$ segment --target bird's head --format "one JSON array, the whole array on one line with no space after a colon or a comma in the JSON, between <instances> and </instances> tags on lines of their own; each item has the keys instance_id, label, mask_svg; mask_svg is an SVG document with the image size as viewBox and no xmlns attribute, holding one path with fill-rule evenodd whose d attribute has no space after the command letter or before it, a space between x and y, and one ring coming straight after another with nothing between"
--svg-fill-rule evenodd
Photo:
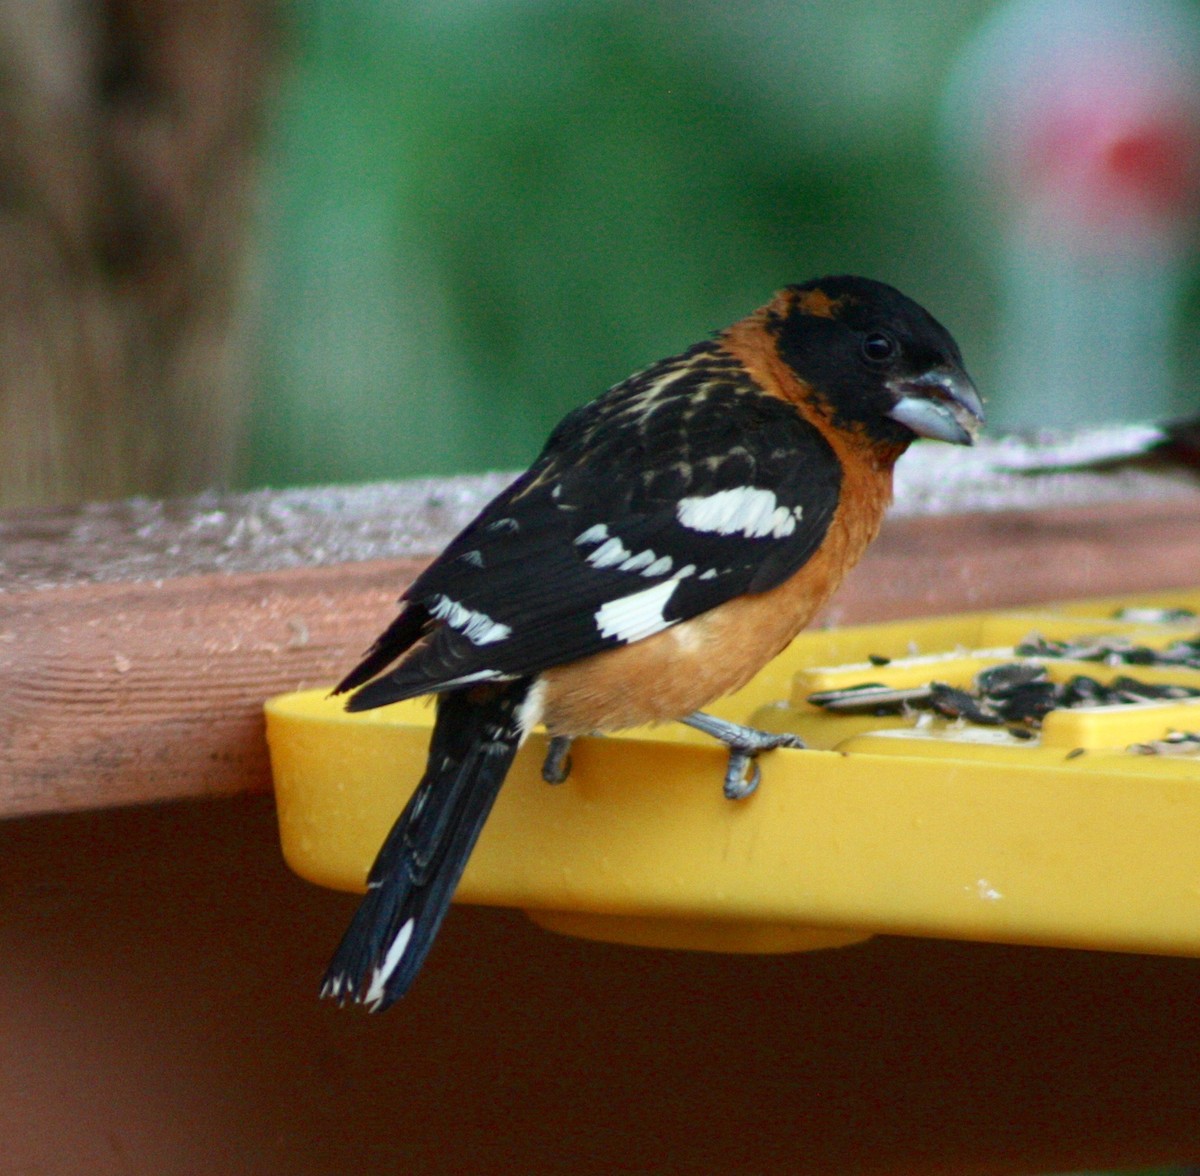
<instances>
[{"instance_id":1,"label":"bird's head","mask_svg":"<svg viewBox=\"0 0 1200 1176\"><path fill-rule=\"evenodd\" d=\"M918 304L886 284L860 277L838 275L784 288L766 310L766 326L776 337L779 355L807 390L805 395L838 426L884 446L903 448L918 436L964 445L972 444L985 418L980 397L965 369L959 349L949 332Z\"/></svg>"}]
</instances>

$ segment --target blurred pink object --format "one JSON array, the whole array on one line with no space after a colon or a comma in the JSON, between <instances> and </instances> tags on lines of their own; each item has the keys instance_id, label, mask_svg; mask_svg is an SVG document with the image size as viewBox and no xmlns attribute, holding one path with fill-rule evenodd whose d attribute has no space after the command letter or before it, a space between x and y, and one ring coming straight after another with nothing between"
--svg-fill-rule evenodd
<instances>
[{"instance_id":1,"label":"blurred pink object","mask_svg":"<svg viewBox=\"0 0 1200 1176\"><path fill-rule=\"evenodd\" d=\"M1002 289L1002 329L996 360L999 419L1006 425L1070 425L1117 419L1161 418L1189 407L1174 400L1171 358L1176 317L1200 214L1200 15L1194 5L1161 0L1026 0L1002 8L969 44L953 75L945 105L946 141L958 165L977 187L990 237L996 241Z\"/></svg>"}]
</instances>

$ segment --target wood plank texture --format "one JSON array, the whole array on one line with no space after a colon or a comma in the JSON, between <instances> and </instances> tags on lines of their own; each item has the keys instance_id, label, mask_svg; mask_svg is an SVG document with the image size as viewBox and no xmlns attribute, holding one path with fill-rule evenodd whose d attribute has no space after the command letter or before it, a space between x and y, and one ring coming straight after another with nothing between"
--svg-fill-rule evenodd
<instances>
[{"instance_id":1,"label":"wood plank texture","mask_svg":"<svg viewBox=\"0 0 1200 1176\"><path fill-rule=\"evenodd\" d=\"M0 520L0 817L267 789L269 784L260 704L275 693L333 682L391 617L395 598L416 572L504 481L495 475L349 490L213 497L171 504L139 503L15 514ZM1200 488L1175 488L1165 497L1049 509L893 517L823 619L842 624L1082 596L1186 587L1200 583Z\"/></svg>"}]
</instances>

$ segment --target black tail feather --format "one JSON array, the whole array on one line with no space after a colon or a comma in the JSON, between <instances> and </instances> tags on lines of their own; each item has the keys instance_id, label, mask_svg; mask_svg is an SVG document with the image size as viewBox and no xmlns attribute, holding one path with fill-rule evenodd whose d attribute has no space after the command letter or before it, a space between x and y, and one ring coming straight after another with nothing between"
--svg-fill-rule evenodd
<instances>
[{"instance_id":1,"label":"black tail feather","mask_svg":"<svg viewBox=\"0 0 1200 1176\"><path fill-rule=\"evenodd\" d=\"M405 994L427 956L468 859L510 767L522 737L518 709L529 691L529 678L491 688L490 696L480 699L477 692L458 690L441 695L425 773L413 796L388 835L368 876L368 890L327 970L321 992L334 1000L367 1004L372 1011L381 1011Z\"/></svg>"}]
</instances>

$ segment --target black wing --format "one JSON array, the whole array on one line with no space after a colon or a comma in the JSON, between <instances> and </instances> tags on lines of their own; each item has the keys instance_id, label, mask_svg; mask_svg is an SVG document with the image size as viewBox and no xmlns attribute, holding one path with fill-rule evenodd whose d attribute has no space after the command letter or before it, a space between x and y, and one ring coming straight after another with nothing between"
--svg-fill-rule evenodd
<instances>
[{"instance_id":1,"label":"black wing","mask_svg":"<svg viewBox=\"0 0 1200 1176\"><path fill-rule=\"evenodd\" d=\"M636 375L564 419L531 469L489 504L404 594L404 611L339 689L349 689L368 680L416 643L416 648L394 671L358 692L349 707L362 709L471 682L524 676L651 635L742 594L763 592L783 582L806 562L821 543L837 507L842 467L822 434L787 403L765 393L718 343L705 343Z\"/></svg>"}]
</instances>

